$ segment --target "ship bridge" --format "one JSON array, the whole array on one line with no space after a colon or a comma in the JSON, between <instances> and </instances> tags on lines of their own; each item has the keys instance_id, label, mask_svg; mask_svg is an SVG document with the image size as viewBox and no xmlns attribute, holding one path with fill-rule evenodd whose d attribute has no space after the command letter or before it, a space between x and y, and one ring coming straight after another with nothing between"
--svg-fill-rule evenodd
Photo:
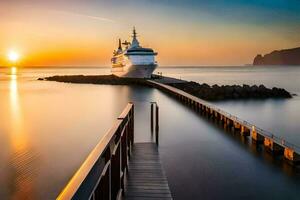
<instances>
[{"instance_id":1,"label":"ship bridge","mask_svg":"<svg viewBox=\"0 0 300 200\"><path fill-rule=\"evenodd\" d=\"M125 55L129 56L132 55L149 55L153 56L158 54L152 50L154 49L149 48L145 48L141 47L138 40L137 39L137 35L135 27L134 26L133 32L132 39L133 37L131 45L126 51Z\"/></svg>"}]
</instances>

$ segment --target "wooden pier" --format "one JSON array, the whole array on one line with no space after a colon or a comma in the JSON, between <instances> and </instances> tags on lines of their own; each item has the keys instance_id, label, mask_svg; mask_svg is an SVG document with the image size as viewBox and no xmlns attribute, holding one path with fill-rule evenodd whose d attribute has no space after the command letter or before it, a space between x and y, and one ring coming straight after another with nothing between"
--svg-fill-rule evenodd
<instances>
[{"instance_id":1,"label":"wooden pier","mask_svg":"<svg viewBox=\"0 0 300 200\"><path fill-rule=\"evenodd\" d=\"M151 127L153 130L154 103L156 106L155 112L156 118L156 143L134 143L134 106L132 103L128 104L111 129L106 133L56 199L60 200L106 200L127 199L131 200L148 199L172 199L167 179L160 163L159 155L157 146L158 142L158 116L159 108L155 102L151 102ZM265 149L275 155L282 155L289 163L296 164L300 162L300 147L270 133L248 122L226 112L203 100L171 86L148 80L149 85L159 89L173 96L197 112L205 115L214 120L223 124L225 128L233 129L244 137L251 136L252 141L258 145L264 145Z\"/></svg>"},{"instance_id":2,"label":"wooden pier","mask_svg":"<svg viewBox=\"0 0 300 200\"><path fill-rule=\"evenodd\" d=\"M62 191L57 198L57 200L106 200L129 199L135 200L142 199L172 199L167 180L160 163L157 144L153 143L134 143L134 105L131 103L126 107L113 126L100 141Z\"/></svg>"},{"instance_id":3,"label":"wooden pier","mask_svg":"<svg viewBox=\"0 0 300 200\"><path fill-rule=\"evenodd\" d=\"M125 187L125 198L123 199L130 200L151 200L149 199L171 200L172 198L169 188L167 179L162 168L160 161L157 145L154 143L135 143L133 146L132 157L129 162L128 173L126 182Z\"/></svg>"},{"instance_id":4,"label":"wooden pier","mask_svg":"<svg viewBox=\"0 0 300 200\"><path fill-rule=\"evenodd\" d=\"M252 141L257 144L263 144L266 150L274 154L279 155L283 155L288 162L292 164L296 164L300 163L300 147L287 141L286 140L258 127L257 126L228 113L205 101L199 98L185 92L181 90L165 84L156 81L148 80L148 84L166 93L171 95L191 108L197 112L207 115L211 118L218 121L224 125L224 127L230 128L234 129L240 133L241 135L246 137L251 135Z\"/></svg>"}]
</instances>

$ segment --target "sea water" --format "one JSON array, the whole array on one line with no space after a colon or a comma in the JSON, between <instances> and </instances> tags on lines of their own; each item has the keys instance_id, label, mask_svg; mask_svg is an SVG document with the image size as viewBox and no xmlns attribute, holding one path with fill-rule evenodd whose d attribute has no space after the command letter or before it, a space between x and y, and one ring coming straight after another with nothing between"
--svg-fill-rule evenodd
<instances>
[{"instance_id":1,"label":"sea water","mask_svg":"<svg viewBox=\"0 0 300 200\"><path fill-rule=\"evenodd\" d=\"M157 101L160 107L160 138L159 148L172 193L175 199L283 199L297 199L300 193L299 173L289 166L231 133L225 131L220 127L181 104L174 99L155 89L135 86L120 86L62 83L42 81L37 81L37 78L53 75L90 74L110 74L109 68L25 68L19 69L1 68L0 76L0 199L54 199L67 183L93 148L110 127L127 103L132 100L135 104L135 142L153 141L150 130L150 101ZM269 87L282 87L295 94L300 94L300 67L279 67L180 67L158 68L157 71L170 76L210 84L264 84ZM217 106L276 134L300 146L300 98L296 95L293 99L277 100L251 100L214 102Z\"/></svg>"}]
</instances>

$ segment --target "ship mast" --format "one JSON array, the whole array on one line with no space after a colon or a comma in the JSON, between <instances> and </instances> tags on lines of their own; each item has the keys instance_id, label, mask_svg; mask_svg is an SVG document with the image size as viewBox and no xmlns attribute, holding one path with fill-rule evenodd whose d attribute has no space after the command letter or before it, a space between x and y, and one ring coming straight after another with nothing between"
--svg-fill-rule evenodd
<instances>
[{"instance_id":1,"label":"ship mast","mask_svg":"<svg viewBox=\"0 0 300 200\"><path fill-rule=\"evenodd\" d=\"M137 35L135 27L133 27L133 35L132 36L133 40L132 38L131 48L141 47L139 45L139 43L137 39Z\"/></svg>"},{"instance_id":2,"label":"ship mast","mask_svg":"<svg viewBox=\"0 0 300 200\"><path fill-rule=\"evenodd\" d=\"M137 35L135 27L133 27L133 38L135 38L136 40Z\"/></svg>"},{"instance_id":3,"label":"ship mast","mask_svg":"<svg viewBox=\"0 0 300 200\"><path fill-rule=\"evenodd\" d=\"M119 39L118 42L118 48L116 52L114 53L118 54L122 53L123 50L122 47L121 39Z\"/></svg>"},{"instance_id":4,"label":"ship mast","mask_svg":"<svg viewBox=\"0 0 300 200\"><path fill-rule=\"evenodd\" d=\"M122 39L119 39L118 48L118 50L122 51L121 40Z\"/></svg>"}]
</instances>

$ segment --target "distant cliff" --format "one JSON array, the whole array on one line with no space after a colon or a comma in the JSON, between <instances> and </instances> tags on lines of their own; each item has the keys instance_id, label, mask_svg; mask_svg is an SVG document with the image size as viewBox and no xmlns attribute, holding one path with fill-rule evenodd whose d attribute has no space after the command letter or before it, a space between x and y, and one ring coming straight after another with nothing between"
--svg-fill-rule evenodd
<instances>
[{"instance_id":1,"label":"distant cliff","mask_svg":"<svg viewBox=\"0 0 300 200\"><path fill-rule=\"evenodd\" d=\"M300 47L298 48L289 49L281 50L277 50L263 56L259 54L254 58L253 65L300 65Z\"/></svg>"}]
</instances>

